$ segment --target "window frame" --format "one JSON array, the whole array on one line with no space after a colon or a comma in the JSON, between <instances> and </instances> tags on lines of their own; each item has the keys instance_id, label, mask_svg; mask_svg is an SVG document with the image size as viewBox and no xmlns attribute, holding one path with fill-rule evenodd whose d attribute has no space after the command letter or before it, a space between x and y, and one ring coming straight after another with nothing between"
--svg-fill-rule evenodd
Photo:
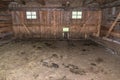
<instances>
[{"instance_id":1,"label":"window frame","mask_svg":"<svg viewBox=\"0 0 120 80\"><path fill-rule=\"evenodd\" d=\"M29 20L36 20L38 18L37 13L37 11L26 11L25 15L26 13L26 19Z\"/></svg>"},{"instance_id":2,"label":"window frame","mask_svg":"<svg viewBox=\"0 0 120 80\"><path fill-rule=\"evenodd\" d=\"M81 20L83 16L83 12L81 11L72 11L72 19L77 20Z\"/></svg>"}]
</instances>

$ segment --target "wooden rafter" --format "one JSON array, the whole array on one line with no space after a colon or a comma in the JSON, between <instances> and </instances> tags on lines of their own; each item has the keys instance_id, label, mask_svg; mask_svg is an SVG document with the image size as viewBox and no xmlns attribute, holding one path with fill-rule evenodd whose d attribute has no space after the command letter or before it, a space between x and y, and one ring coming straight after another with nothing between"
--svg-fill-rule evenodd
<instances>
[{"instance_id":1,"label":"wooden rafter","mask_svg":"<svg viewBox=\"0 0 120 80\"><path fill-rule=\"evenodd\" d=\"M34 1L36 1L42 5L45 5L46 2L53 1L54 4L54 1L56 1L58 3L62 3L63 4L68 1L72 4L73 3L82 3L82 5L84 5L95 3L100 3L98 4L102 5L114 2L114 1L118 1L116 0L33 0ZM13 1L15 1L13 0L0 0L0 5L5 4L5 6L8 6L9 3ZM30 1L32 0L29 0L14 0L20 3L25 4ZM88 4L86 4L86 3L87 3Z\"/></svg>"}]
</instances>

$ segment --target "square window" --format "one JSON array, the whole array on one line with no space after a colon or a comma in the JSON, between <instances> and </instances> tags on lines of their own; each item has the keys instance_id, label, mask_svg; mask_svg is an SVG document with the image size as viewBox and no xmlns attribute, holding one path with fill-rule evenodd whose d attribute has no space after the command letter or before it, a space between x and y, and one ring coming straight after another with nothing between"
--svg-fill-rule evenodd
<instances>
[{"instance_id":1,"label":"square window","mask_svg":"<svg viewBox=\"0 0 120 80\"><path fill-rule=\"evenodd\" d=\"M37 19L37 16L35 11L27 11L26 14L26 18L29 19Z\"/></svg>"},{"instance_id":2,"label":"square window","mask_svg":"<svg viewBox=\"0 0 120 80\"><path fill-rule=\"evenodd\" d=\"M72 14L72 19L82 19L82 11L73 11Z\"/></svg>"},{"instance_id":3,"label":"square window","mask_svg":"<svg viewBox=\"0 0 120 80\"><path fill-rule=\"evenodd\" d=\"M69 28L65 27L63 28L63 32L69 32Z\"/></svg>"}]
</instances>

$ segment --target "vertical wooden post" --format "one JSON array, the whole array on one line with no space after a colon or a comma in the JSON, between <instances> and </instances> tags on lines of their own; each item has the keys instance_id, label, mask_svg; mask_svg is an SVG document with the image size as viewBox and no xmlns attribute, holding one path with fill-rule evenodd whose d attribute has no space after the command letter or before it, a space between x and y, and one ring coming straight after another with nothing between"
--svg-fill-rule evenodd
<instances>
[{"instance_id":1,"label":"vertical wooden post","mask_svg":"<svg viewBox=\"0 0 120 80\"><path fill-rule=\"evenodd\" d=\"M97 35L95 36L99 37L100 36L101 28L102 15L102 11L97 12L99 13L99 19L97 29Z\"/></svg>"},{"instance_id":2,"label":"vertical wooden post","mask_svg":"<svg viewBox=\"0 0 120 80\"><path fill-rule=\"evenodd\" d=\"M15 21L14 23L15 17L15 12L13 11L11 11L12 19L12 27L14 35L14 37L17 37L15 26Z\"/></svg>"}]
</instances>

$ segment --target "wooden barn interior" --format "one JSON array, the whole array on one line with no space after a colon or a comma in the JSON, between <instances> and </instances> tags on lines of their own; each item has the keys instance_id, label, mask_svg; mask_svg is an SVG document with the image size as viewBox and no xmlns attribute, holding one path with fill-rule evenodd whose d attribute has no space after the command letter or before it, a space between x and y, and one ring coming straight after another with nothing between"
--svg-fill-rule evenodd
<instances>
[{"instance_id":1,"label":"wooden barn interior","mask_svg":"<svg viewBox=\"0 0 120 80\"><path fill-rule=\"evenodd\" d=\"M0 0L0 80L120 80L120 0Z\"/></svg>"}]
</instances>

